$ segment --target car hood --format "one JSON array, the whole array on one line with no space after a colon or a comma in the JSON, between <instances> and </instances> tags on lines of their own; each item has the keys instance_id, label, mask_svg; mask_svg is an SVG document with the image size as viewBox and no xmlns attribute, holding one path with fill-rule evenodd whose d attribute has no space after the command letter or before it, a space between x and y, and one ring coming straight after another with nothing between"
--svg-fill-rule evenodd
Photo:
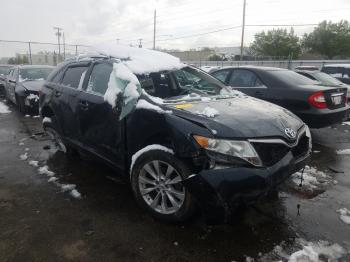
<instances>
[{"instance_id":1,"label":"car hood","mask_svg":"<svg viewBox=\"0 0 350 262\"><path fill-rule=\"evenodd\" d=\"M289 140L285 133L285 128L291 128L296 131L303 127L304 123L296 116L286 109L262 100L247 96L245 97L240 97L202 102L194 102L183 104L170 105L177 116L184 118L203 126L211 130L214 136L222 138L242 138L283 137ZM211 115L209 114L217 111L217 115ZM206 116L206 111L209 112Z\"/></svg>"},{"instance_id":2,"label":"car hood","mask_svg":"<svg viewBox=\"0 0 350 262\"><path fill-rule=\"evenodd\" d=\"M43 85L45 81L43 80L35 80L33 81L25 81L20 84L27 90L30 91L39 91L39 90Z\"/></svg>"}]
</instances>

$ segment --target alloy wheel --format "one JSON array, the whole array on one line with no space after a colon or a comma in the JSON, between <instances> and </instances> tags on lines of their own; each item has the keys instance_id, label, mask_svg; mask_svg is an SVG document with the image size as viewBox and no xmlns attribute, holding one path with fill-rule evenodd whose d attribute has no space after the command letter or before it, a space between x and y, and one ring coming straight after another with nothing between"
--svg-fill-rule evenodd
<instances>
[{"instance_id":1,"label":"alloy wheel","mask_svg":"<svg viewBox=\"0 0 350 262\"><path fill-rule=\"evenodd\" d=\"M182 206L185 200L186 192L184 187L182 184L182 178L176 169L171 165L163 161L154 160L145 164L141 170L138 179L139 191L147 205L155 211L162 214L172 214L178 211Z\"/></svg>"}]
</instances>

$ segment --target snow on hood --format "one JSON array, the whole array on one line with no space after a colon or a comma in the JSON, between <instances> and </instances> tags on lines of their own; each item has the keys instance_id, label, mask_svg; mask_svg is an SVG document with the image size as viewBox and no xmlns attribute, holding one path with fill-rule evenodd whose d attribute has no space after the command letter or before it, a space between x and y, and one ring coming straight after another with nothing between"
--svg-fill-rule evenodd
<instances>
[{"instance_id":1,"label":"snow on hood","mask_svg":"<svg viewBox=\"0 0 350 262\"><path fill-rule=\"evenodd\" d=\"M109 56L117 58L123 61L124 64L135 74L146 74L156 72L179 69L185 66L185 64L181 63L179 58L173 56L162 52L142 48L138 48L120 45L108 43L97 45L90 50L96 54Z\"/></svg>"}]
</instances>

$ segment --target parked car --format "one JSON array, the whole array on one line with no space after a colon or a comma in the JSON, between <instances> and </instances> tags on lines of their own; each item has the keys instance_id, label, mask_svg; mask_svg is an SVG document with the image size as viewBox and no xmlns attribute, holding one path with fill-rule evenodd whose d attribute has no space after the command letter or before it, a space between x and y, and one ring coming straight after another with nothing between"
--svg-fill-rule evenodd
<instances>
[{"instance_id":1,"label":"parked car","mask_svg":"<svg viewBox=\"0 0 350 262\"><path fill-rule=\"evenodd\" d=\"M6 79L5 91L5 95L6 99L14 103L19 108L20 112L25 113L29 111L38 111L39 97L39 88L43 85L44 81L54 67L50 66L42 65L18 65L20 66L15 66L10 69Z\"/></svg>"},{"instance_id":2,"label":"parked car","mask_svg":"<svg viewBox=\"0 0 350 262\"><path fill-rule=\"evenodd\" d=\"M309 127L316 128L324 127L341 122L347 119L349 108L347 101L347 88L342 88L326 87L317 82L290 70L270 67L266 67L245 66L243 67L230 67L215 71L212 75L226 84L249 95L268 101L281 106L289 110L301 118Z\"/></svg>"},{"instance_id":3,"label":"parked car","mask_svg":"<svg viewBox=\"0 0 350 262\"><path fill-rule=\"evenodd\" d=\"M114 52L103 52L106 56L70 61L61 64L50 75L44 85L40 97L40 111L43 118L43 127L54 140L60 149L67 152L76 150L90 154L116 169L118 173L130 178L132 190L138 204L156 218L166 221L183 221L189 218L198 205L207 216L225 217L233 204L245 200L257 199L277 186L293 173L305 166L311 151L311 139L309 128L295 115L283 108L245 95L240 92L234 91L201 70L181 63L175 57L155 51L124 47ZM131 100L135 102L134 106L130 107Z\"/></svg>"},{"instance_id":4,"label":"parked car","mask_svg":"<svg viewBox=\"0 0 350 262\"><path fill-rule=\"evenodd\" d=\"M330 75L336 78L346 84L350 84L350 64L327 64L322 67L321 71Z\"/></svg>"},{"instance_id":5,"label":"parked car","mask_svg":"<svg viewBox=\"0 0 350 262\"><path fill-rule=\"evenodd\" d=\"M316 81L320 82L321 84L325 86L334 87L347 88L347 94L348 102L349 104L350 92L350 85L348 85L342 82L335 78L330 75L323 72L317 71L297 70L296 72L313 80Z\"/></svg>"},{"instance_id":6,"label":"parked car","mask_svg":"<svg viewBox=\"0 0 350 262\"><path fill-rule=\"evenodd\" d=\"M5 94L4 87L5 89L6 77L7 75L11 66L12 65L0 65L0 95L4 95Z\"/></svg>"},{"instance_id":7,"label":"parked car","mask_svg":"<svg viewBox=\"0 0 350 262\"><path fill-rule=\"evenodd\" d=\"M312 71L319 71L319 68L316 66L299 66L295 67L295 70L299 70Z\"/></svg>"}]
</instances>

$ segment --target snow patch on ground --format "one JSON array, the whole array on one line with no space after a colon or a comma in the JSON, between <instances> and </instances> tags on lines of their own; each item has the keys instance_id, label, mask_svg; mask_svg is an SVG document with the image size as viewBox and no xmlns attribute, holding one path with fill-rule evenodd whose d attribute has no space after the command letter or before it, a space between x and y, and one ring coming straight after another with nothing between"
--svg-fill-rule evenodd
<instances>
[{"instance_id":1,"label":"snow patch on ground","mask_svg":"<svg viewBox=\"0 0 350 262\"><path fill-rule=\"evenodd\" d=\"M219 115L219 111L214 108L208 107L206 107L202 110L204 111L196 111L196 114L202 115L206 116L210 118L214 118L215 116Z\"/></svg>"},{"instance_id":2,"label":"snow patch on ground","mask_svg":"<svg viewBox=\"0 0 350 262\"><path fill-rule=\"evenodd\" d=\"M63 192L70 191L76 188L76 185L74 184L61 184L61 189Z\"/></svg>"},{"instance_id":3,"label":"snow patch on ground","mask_svg":"<svg viewBox=\"0 0 350 262\"><path fill-rule=\"evenodd\" d=\"M297 239L296 242L298 249L294 249L291 251L287 251L283 246L286 244L283 242L279 245L275 246L273 251L260 257L259 261L277 261L300 262L306 262L335 261L339 261L339 259L344 258L348 254L347 250L338 244L332 244L326 241L309 242L302 239Z\"/></svg>"},{"instance_id":4,"label":"snow patch on ground","mask_svg":"<svg viewBox=\"0 0 350 262\"><path fill-rule=\"evenodd\" d=\"M0 113L4 114L8 113L12 113L11 112L8 107L8 106L1 102L0 103Z\"/></svg>"},{"instance_id":5,"label":"snow patch on ground","mask_svg":"<svg viewBox=\"0 0 350 262\"><path fill-rule=\"evenodd\" d=\"M80 191L79 193L76 189L74 189L70 191L70 195L75 198L80 199L81 197Z\"/></svg>"},{"instance_id":6,"label":"snow patch on ground","mask_svg":"<svg viewBox=\"0 0 350 262\"><path fill-rule=\"evenodd\" d=\"M335 152L339 155L350 155L350 149L344 149L340 150L338 150Z\"/></svg>"},{"instance_id":7,"label":"snow patch on ground","mask_svg":"<svg viewBox=\"0 0 350 262\"><path fill-rule=\"evenodd\" d=\"M30 165L34 167L38 167L39 161L31 160L27 163Z\"/></svg>"},{"instance_id":8,"label":"snow patch on ground","mask_svg":"<svg viewBox=\"0 0 350 262\"><path fill-rule=\"evenodd\" d=\"M171 149L161 145L155 144L153 145L149 145L142 149L136 152L132 157L132 161L130 167L130 174L132 173L133 167L138 158L143 154L149 151L154 150L159 150L170 153L170 154L174 154L174 151Z\"/></svg>"},{"instance_id":9,"label":"snow patch on ground","mask_svg":"<svg viewBox=\"0 0 350 262\"><path fill-rule=\"evenodd\" d=\"M291 177L292 186L295 190L303 193L312 194L319 192L324 190L325 186L329 185L332 181L332 177L328 175L324 172L320 171L313 167L311 167L307 165L305 167L303 175L302 174L302 170L293 174ZM301 180L301 176L303 180L302 182L302 186L300 188Z\"/></svg>"},{"instance_id":10,"label":"snow patch on ground","mask_svg":"<svg viewBox=\"0 0 350 262\"><path fill-rule=\"evenodd\" d=\"M345 121L347 122L343 122L342 125L350 125L350 121Z\"/></svg>"},{"instance_id":11,"label":"snow patch on ground","mask_svg":"<svg viewBox=\"0 0 350 262\"><path fill-rule=\"evenodd\" d=\"M44 174L50 177L54 176L55 174L54 172L50 171L47 165L43 166L38 169L38 173L42 175Z\"/></svg>"},{"instance_id":12,"label":"snow patch on ground","mask_svg":"<svg viewBox=\"0 0 350 262\"><path fill-rule=\"evenodd\" d=\"M24 161L28 159L28 154L26 151L24 154L20 155L20 160Z\"/></svg>"},{"instance_id":13,"label":"snow patch on ground","mask_svg":"<svg viewBox=\"0 0 350 262\"><path fill-rule=\"evenodd\" d=\"M349 210L346 208L340 208L342 209L338 209L336 212L340 214L340 218L344 223L349 224L350 224L350 210Z\"/></svg>"}]
</instances>

